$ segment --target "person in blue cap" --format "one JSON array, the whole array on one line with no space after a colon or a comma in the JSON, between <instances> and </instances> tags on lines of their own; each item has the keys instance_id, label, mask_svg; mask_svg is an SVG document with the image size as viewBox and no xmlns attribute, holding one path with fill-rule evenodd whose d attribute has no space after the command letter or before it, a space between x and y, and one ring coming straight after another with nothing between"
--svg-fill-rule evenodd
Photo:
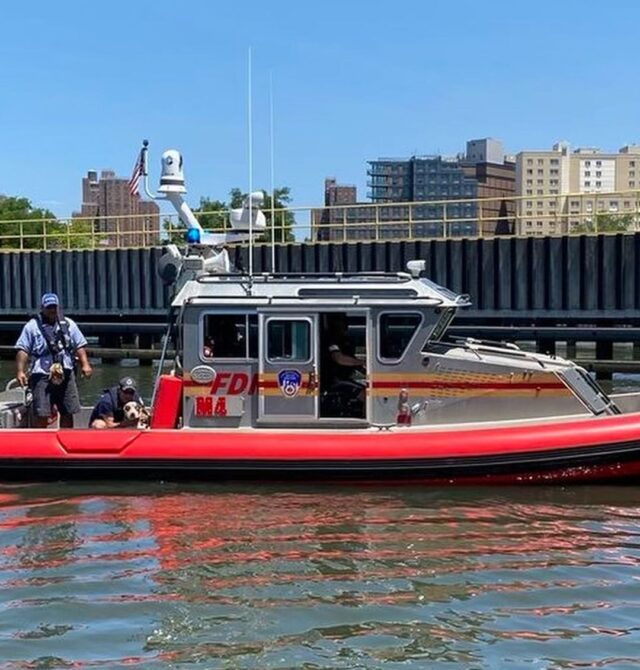
<instances>
[{"instance_id":1,"label":"person in blue cap","mask_svg":"<svg viewBox=\"0 0 640 670\"><path fill-rule=\"evenodd\" d=\"M134 427L138 421L125 418L124 407L129 402L135 402L142 406L143 402L138 394L135 380L128 375L119 380L118 384L110 388L104 389L92 411L89 421L89 428L102 429Z\"/></svg>"},{"instance_id":2,"label":"person in blue cap","mask_svg":"<svg viewBox=\"0 0 640 670\"><path fill-rule=\"evenodd\" d=\"M35 427L46 428L57 411L60 416L60 428L73 428L73 415L81 410L75 375L75 364L78 359L83 376L90 377L93 372L86 352L87 341L75 322L71 319L62 316L58 296L54 293L46 293L42 296L40 313L25 324L15 346L17 350L16 361L17 369L16 378L21 386L29 386L32 393L32 409Z\"/></svg>"}]
</instances>

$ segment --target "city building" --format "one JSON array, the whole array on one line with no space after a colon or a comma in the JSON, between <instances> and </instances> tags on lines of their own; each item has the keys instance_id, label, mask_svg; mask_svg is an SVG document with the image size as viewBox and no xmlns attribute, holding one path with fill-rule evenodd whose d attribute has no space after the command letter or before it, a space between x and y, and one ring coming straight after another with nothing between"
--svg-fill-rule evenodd
<instances>
[{"instance_id":1,"label":"city building","mask_svg":"<svg viewBox=\"0 0 640 670\"><path fill-rule=\"evenodd\" d=\"M368 203L358 203L355 186L338 185L335 179L325 179L325 206L332 209L314 210L312 217L314 224L326 226L318 237L325 239L380 239L418 237L439 237L445 234L453 236L471 236L512 231L515 211L515 163L506 160L501 142L491 138L467 141L466 153L453 158L438 156L413 156L409 158L380 158L369 162L368 173L369 199L379 207L367 207ZM478 203L477 198L489 198L486 202ZM351 205L343 208L338 205Z\"/></svg>"},{"instance_id":2,"label":"city building","mask_svg":"<svg viewBox=\"0 0 640 670\"><path fill-rule=\"evenodd\" d=\"M94 224L94 232L100 234L99 245L125 247L146 246L160 243L160 218L158 205L152 201L142 201L138 195L131 195L129 188L129 179L117 177L114 171L102 170L99 176L96 171L90 170L82 180L82 203L80 211L73 213L73 217L89 220Z\"/></svg>"},{"instance_id":3,"label":"city building","mask_svg":"<svg viewBox=\"0 0 640 670\"><path fill-rule=\"evenodd\" d=\"M626 145L616 153L604 153L593 147L576 148L572 153L567 142L559 142L548 151L521 151L516 158L516 191L520 198L518 204L518 230L519 234L536 236L566 233L578 226L587 227L593 225L596 214L609 214L632 211L640 206L638 194L632 191L640 191L640 145Z\"/></svg>"}]
</instances>

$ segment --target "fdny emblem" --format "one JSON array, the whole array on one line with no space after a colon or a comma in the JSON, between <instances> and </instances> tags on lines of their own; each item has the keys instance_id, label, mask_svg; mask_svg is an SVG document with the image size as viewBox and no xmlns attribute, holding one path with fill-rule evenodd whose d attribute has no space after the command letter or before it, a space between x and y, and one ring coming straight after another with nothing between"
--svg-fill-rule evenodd
<instances>
[{"instance_id":1,"label":"fdny emblem","mask_svg":"<svg viewBox=\"0 0 640 670\"><path fill-rule=\"evenodd\" d=\"M285 397L292 398L296 396L300 388L302 375L298 370L282 370L277 375L278 386Z\"/></svg>"}]
</instances>

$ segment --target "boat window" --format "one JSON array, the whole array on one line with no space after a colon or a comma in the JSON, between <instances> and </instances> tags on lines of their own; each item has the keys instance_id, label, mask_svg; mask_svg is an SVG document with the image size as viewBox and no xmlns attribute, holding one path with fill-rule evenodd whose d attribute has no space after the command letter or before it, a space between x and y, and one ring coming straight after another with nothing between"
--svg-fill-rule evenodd
<instances>
[{"instance_id":1,"label":"boat window","mask_svg":"<svg viewBox=\"0 0 640 670\"><path fill-rule=\"evenodd\" d=\"M270 319L267 324L267 358L269 362L304 362L310 360L311 341L310 334L311 330L309 321L303 320L288 320Z\"/></svg>"},{"instance_id":2,"label":"boat window","mask_svg":"<svg viewBox=\"0 0 640 670\"><path fill-rule=\"evenodd\" d=\"M204 325L202 355L203 359L236 358L258 358L257 321L257 315L237 314L209 314L204 317Z\"/></svg>"},{"instance_id":3,"label":"boat window","mask_svg":"<svg viewBox=\"0 0 640 670\"><path fill-rule=\"evenodd\" d=\"M422 321L422 316L419 314L393 313L381 314L379 325L379 356L381 359L394 360L398 360L402 358L405 352Z\"/></svg>"},{"instance_id":4,"label":"boat window","mask_svg":"<svg viewBox=\"0 0 640 670\"><path fill-rule=\"evenodd\" d=\"M447 308L442 311L440 318L433 329L429 338L430 341L440 341L445 332L455 315L455 308Z\"/></svg>"}]
</instances>

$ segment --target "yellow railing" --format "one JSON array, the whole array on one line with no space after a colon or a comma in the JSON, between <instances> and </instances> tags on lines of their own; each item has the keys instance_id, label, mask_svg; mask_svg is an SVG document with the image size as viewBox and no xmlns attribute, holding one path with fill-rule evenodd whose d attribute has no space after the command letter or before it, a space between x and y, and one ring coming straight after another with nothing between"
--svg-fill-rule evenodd
<instances>
[{"instance_id":1,"label":"yellow railing","mask_svg":"<svg viewBox=\"0 0 640 670\"><path fill-rule=\"evenodd\" d=\"M275 242L349 242L398 239L411 240L456 237L491 237L501 235L533 236L640 231L640 190L600 193L569 193L469 199L452 199L416 202L366 203L317 207L294 207L285 209L265 210L268 231L257 243L269 243L273 234ZM183 241L184 228L175 214L154 216L144 214L91 218L47 219L25 219L0 222L0 251L27 250L98 249L158 246L169 241ZM227 211L195 212L206 232L230 230Z\"/></svg>"}]
</instances>

